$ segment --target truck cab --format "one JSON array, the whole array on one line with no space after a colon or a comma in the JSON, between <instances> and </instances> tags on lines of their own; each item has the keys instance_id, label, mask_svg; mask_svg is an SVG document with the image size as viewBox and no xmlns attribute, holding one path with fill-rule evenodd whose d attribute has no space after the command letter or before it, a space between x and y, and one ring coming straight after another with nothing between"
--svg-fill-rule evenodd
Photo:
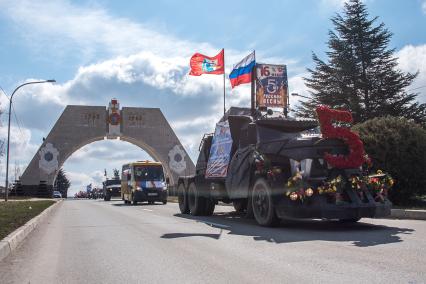
<instances>
[{"instance_id":1,"label":"truck cab","mask_svg":"<svg viewBox=\"0 0 426 284\"><path fill-rule=\"evenodd\" d=\"M118 179L112 178L114 179L107 179L107 180L103 182L103 193L104 201L110 201L111 199L111 197L117 197L121 196L121 180L117 178Z\"/></svg>"},{"instance_id":2,"label":"truck cab","mask_svg":"<svg viewBox=\"0 0 426 284\"><path fill-rule=\"evenodd\" d=\"M139 161L126 164L122 166L121 183L121 197L125 204L131 204L135 205L139 202L148 202L149 204L153 204L157 201L166 204L168 195L167 180L165 177L163 167L160 162L146 161Z\"/></svg>"}]
</instances>

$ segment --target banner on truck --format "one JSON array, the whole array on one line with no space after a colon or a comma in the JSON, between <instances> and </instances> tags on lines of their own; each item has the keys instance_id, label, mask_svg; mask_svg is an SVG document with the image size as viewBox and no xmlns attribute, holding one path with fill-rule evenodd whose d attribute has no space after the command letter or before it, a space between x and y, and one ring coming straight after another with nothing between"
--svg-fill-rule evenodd
<instances>
[{"instance_id":1,"label":"banner on truck","mask_svg":"<svg viewBox=\"0 0 426 284\"><path fill-rule=\"evenodd\" d=\"M256 105L259 107L287 107L288 93L288 82L286 65L262 64L256 64Z\"/></svg>"},{"instance_id":2,"label":"banner on truck","mask_svg":"<svg viewBox=\"0 0 426 284\"><path fill-rule=\"evenodd\" d=\"M230 160L230 157L232 145L232 139L231 135L228 120L217 124L213 138L205 176L207 178L213 178L226 177Z\"/></svg>"}]
</instances>

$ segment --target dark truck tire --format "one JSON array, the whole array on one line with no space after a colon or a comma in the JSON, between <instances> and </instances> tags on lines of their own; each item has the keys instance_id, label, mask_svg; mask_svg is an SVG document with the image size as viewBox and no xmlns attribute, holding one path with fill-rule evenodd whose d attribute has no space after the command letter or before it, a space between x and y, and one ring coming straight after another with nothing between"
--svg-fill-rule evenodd
<instances>
[{"instance_id":1,"label":"dark truck tire","mask_svg":"<svg viewBox=\"0 0 426 284\"><path fill-rule=\"evenodd\" d=\"M208 216L212 216L214 212L215 206L215 201L210 199L205 199L205 205L206 203L204 213L203 215Z\"/></svg>"},{"instance_id":2,"label":"dark truck tire","mask_svg":"<svg viewBox=\"0 0 426 284\"><path fill-rule=\"evenodd\" d=\"M255 219L259 225L264 226L275 226L278 222L278 218L277 218L273 203L272 192L267 182L263 178L259 178L255 183L253 187L252 198L252 202L253 212Z\"/></svg>"},{"instance_id":3,"label":"dark truck tire","mask_svg":"<svg viewBox=\"0 0 426 284\"><path fill-rule=\"evenodd\" d=\"M233 206L236 212L240 213L244 212L247 208L247 200L243 199L237 199L239 200L234 200L233 202Z\"/></svg>"},{"instance_id":4,"label":"dark truck tire","mask_svg":"<svg viewBox=\"0 0 426 284\"><path fill-rule=\"evenodd\" d=\"M196 216L204 215L205 214L206 204L206 199L201 196L200 196L199 192L196 187L195 182L194 184L193 182L189 185L187 197L188 195L188 202L189 208L191 215Z\"/></svg>"},{"instance_id":5,"label":"dark truck tire","mask_svg":"<svg viewBox=\"0 0 426 284\"><path fill-rule=\"evenodd\" d=\"M252 197L250 193L247 201L247 206L246 211L245 218L249 219L253 219L254 217L252 201Z\"/></svg>"},{"instance_id":6,"label":"dark truck tire","mask_svg":"<svg viewBox=\"0 0 426 284\"><path fill-rule=\"evenodd\" d=\"M178 200L180 212L183 214L187 214L190 213L189 207L188 204L188 195L187 190L182 182L181 185L180 183L177 190L178 196Z\"/></svg>"},{"instance_id":7,"label":"dark truck tire","mask_svg":"<svg viewBox=\"0 0 426 284\"><path fill-rule=\"evenodd\" d=\"M104 198L104 201L110 201L111 200L111 196L107 196L107 194Z\"/></svg>"}]
</instances>

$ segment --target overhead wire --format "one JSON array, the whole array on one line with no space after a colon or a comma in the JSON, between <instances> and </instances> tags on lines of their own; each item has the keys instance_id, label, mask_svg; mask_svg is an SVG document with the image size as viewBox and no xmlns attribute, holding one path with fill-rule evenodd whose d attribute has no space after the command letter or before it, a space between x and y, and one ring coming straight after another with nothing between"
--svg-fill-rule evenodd
<instances>
[{"instance_id":1,"label":"overhead wire","mask_svg":"<svg viewBox=\"0 0 426 284\"><path fill-rule=\"evenodd\" d=\"M17 113L16 115L16 111L13 104L10 105L12 106L11 111L13 112L15 119L17 122L18 127L21 137L19 137L23 140L24 139L24 135L21 128L21 124L22 124L18 118ZM7 95L3 88L0 85L0 88L3 93L10 102L10 98Z\"/></svg>"},{"instance_id":2,"label":"overhead wire","mask_svg":"<svg viewBox=\"0 0 426 284\"><path fill-rule=\"evenodd\" d=\"M12 103L12 111L14 115L15 119L17 122L18 128L21 135L21 139L23 140L24 139L24 135L21 129L21 123L17 116L16 111Z\"/></svg>"}]
</instances>

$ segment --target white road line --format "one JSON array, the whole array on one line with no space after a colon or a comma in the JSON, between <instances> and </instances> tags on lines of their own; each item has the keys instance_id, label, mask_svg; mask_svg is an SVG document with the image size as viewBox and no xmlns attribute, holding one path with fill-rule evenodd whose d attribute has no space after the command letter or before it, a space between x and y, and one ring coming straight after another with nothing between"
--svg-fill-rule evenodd
<instances>
[{"instance_id":1,"label":"white road line","mask_svg":"<svg viewBox=\"0 0 426 284\"><path fill-rule=\"evenodd\" d=\"M154 210L148 209L144 209L146 208L143 209L141 210L148 211L152 212Z\"/></svg>"}]
</instances>

